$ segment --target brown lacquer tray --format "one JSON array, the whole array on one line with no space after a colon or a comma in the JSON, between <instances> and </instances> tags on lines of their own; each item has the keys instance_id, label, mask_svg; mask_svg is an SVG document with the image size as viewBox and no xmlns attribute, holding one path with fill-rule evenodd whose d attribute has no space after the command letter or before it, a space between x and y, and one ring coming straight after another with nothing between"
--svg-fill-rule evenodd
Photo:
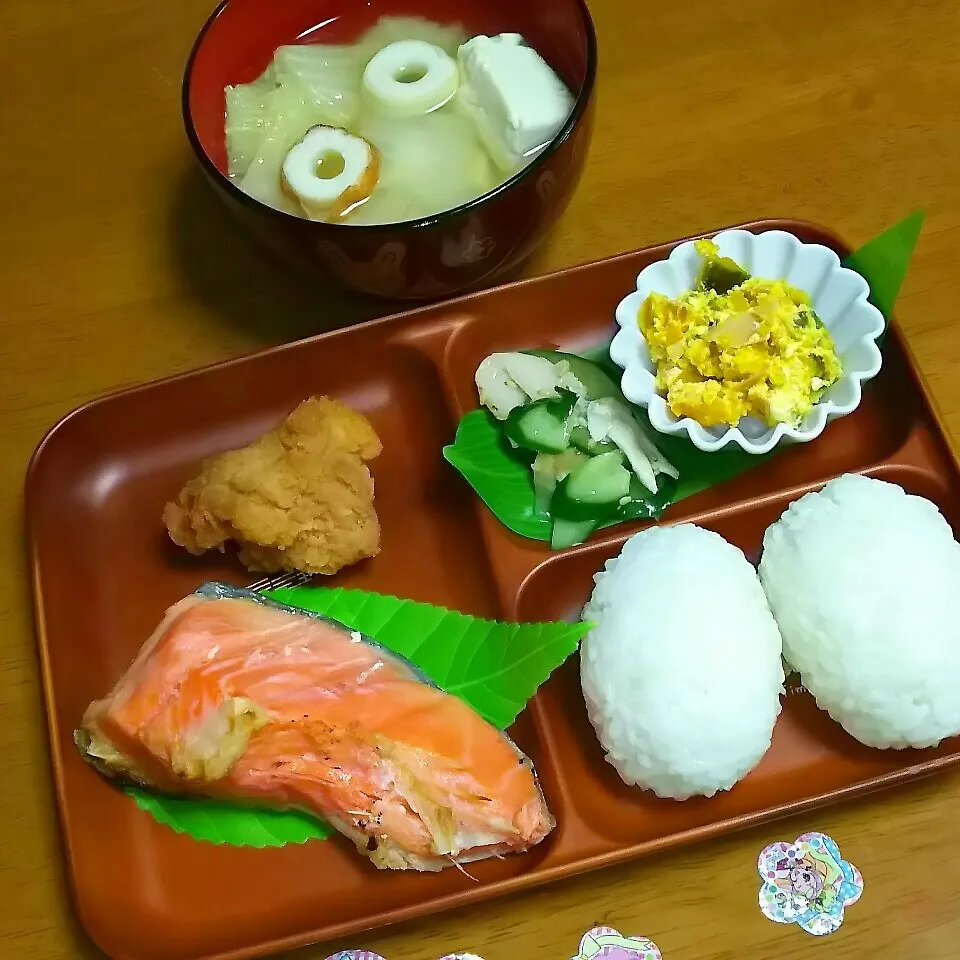
<instances>
[{"instance_id":1,"label":"brown lacquer tray","mask_svg":"<svg viewBox=\"0 0 960 960\"><path fill-rule=\"evenodd\" d=\"M123 392L88 404L59 423L39 447L27 476L27 512L38 634L55 779L71 885L82 923L102 949L119 960L186 960L247 957L333 938L519 890L925 775L960 760L958 739L926 751L876 751L856 744L801 692L788 696L767 756L735 789L708 800L668 801L625 786L605 761L582 706L575 656L547 682L511 732L536 765L558 828L530 853L471 865L477 883L452 868L437 874L377 871L339 838L264 850L199 843L156 823L84 765L70 736L88 702L109 690L170 605L210 578L242 584L252 579L229 557L193 560L167 542L160 512L205 455L243 444L279 422L304 396L327 392L368 414L385 447L373 466L383 537L382 554L334 582L449 606L476 615L527 620L575 617L592 587L592 576L640 523L607 529L586 544L559 554L506 532L441 456L461 415L477 405L472 374L491 351L553 346L576 351L612 336L614 309L645 265L670 253L671 243L332 333ZM695 520L756 556L764 530L794 498L843 472L862 472L894 481L936 502L957 529L960 495L957 466L895 326L886 339L884 366L855 413L832 424L818 441L789 449L749 472L671 507L662 522ZM849 251L830 233L807 224L771 220L746 227L784 229L845 254Z\"/></svg>"}]
</instances>

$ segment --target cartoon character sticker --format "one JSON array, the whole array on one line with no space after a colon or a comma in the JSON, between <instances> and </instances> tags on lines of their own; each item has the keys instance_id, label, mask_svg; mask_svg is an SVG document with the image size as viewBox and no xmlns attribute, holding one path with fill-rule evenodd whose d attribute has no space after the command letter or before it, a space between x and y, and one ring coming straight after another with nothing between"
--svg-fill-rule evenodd
<instances>
[{"instance_id":1,"label":"cartoon character sticker","mask_svg":"<svg viewBox=\"0 0 960 960\"><path fill-rule=\"evenodd\" d=\"M380 955L364 950L346 950L330 956L325 960L385 960ZM472 954L450 954L439 959L442 960L481 960L483 959Z\"/></svg>"},{"instance_id":2,"label":"cartoon character sticker","mask_svg":"<svg viewBox=\"0 0 960 960\"><path fill-rule=\"evenodd\" d=\"M608 927L595 927L587 932L581 939L578 954L570 960L663 960L660 951L652 941L641 937L624 937L615 929Z\"/></svg>"},{"instance_id":3,"label":"cartoon character sticker","mask_svg":"<svg viewBox=\"0 0 960 960\"><path fill-rule=\"evenodd\" d=\"M795 923L808 934L822 936L834 932L843 922L845 908L859 900L863 889L863 879L856 867L841 858L839 848L831 838L819 832L803 834L792 844L778 842L763 848L758 859L758 872L762 880L758 898L760 909L767 918L778 923Z\"/></svg>"}]
</instances>

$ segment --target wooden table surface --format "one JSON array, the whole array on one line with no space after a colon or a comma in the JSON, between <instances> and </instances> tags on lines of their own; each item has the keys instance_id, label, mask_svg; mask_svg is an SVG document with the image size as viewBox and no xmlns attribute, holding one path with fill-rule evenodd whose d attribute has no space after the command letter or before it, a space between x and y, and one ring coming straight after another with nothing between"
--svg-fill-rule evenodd
<instances>
[{"instance_id":1,"label":"wooden table surface","mask_svg":"<svg viewBox=\"0 0 960 960\"><path fill-rule=\"evenodd\" d=\"M184 57L213 0L1 0L0 57L5 88L0 104L0 498L0 759L0 956L52 960L99 955L79 931L68 905L51 791L22 544L21 493L25 463L44 431L71 408L98 394L363 318L371 309L282 275L252 249L201 185L180 126L179 85ZM858 244L919 206L928 217L896 311L953 437L960 436L960 314L944 284L956 281L960 228L957 184L960 160L960 6L953 0L740 0L736 3L678 0L660 5L626 0L593 0L601 57L597 130L585 178L570 210L529 271L543 272L698 231L764 216L794 216L824 223ZM667 960L802 956L810 949L831 960L873 957L956 958L960 939L960 859L945 845L960 817L960 775L953 774L886 795L475 908L370 936L361 944L394 960L430 960L455 949L469 949L488 959L572 957L581 933L597 921L655 939ZM762 845L811 829L830 833L865 876L866 892L837 934L821 941L761 918L752 866ZM319 960L331 951L318 946L295 955Z\"/></svg>"}]
</instances>

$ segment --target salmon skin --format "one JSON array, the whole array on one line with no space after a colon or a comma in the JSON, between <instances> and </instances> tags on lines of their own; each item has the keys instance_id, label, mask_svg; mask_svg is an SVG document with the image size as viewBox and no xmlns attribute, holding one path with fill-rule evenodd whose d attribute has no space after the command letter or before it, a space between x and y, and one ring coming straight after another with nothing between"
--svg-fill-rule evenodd
<instances>
[{"instance_id":1,"label":"salmon skin","mask_svg":"<svg viewBox=\"0 0 960 960\"><path fill-rule=\"evenodd\" d=\"M200 795L259 807L302 810L324 819L379 868L430 871L531 848L554 828L532 763L509 738L455 696L445 693L408 661L330 617L281 604L257 593L209 582L170 608L111 693L89 705L73 738L84 758L105 776L170 795Z\"/></svg>"}]
</instances>

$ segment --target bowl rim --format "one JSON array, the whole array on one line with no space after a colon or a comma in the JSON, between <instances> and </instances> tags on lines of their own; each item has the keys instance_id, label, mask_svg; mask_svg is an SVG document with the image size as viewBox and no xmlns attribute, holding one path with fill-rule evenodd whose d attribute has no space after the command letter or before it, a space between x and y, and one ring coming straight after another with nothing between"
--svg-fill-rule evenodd
<instances>
[{"instance_id":1,"label":"bowl rim","mask_svg":"<svg viewBox=\"0 0 960 960\"><path fill-rule=\"evenodd\" d=\"M879 375L883 360L878 342L889 327L889 322L871 301L869 283L857 271L845 266L843 260L835 251L821 243L804 241L792 231L781 228L761 229L742 227L728 227L705 236L710 240L724 233L747 233L754 239L769 233L785 234L801 248L825 248L836 258L831 268L835 273L852 273L862 281L865 289L857 297L854 305L861 305L880 319L880 329L875 333L861 338L877 347L880 360L875 371L843 373L843 377L856 384L857 397L851 408L821 400L813 405L823 411L823 423L806 428L792 427L784 423L777 423L770 438L763 442L746 437L737 425L729 426L718 436L705 444L694 435L693 425L702 426L690 416L683 416L670 424L670 429L662 428L653 423L650 413L650 402L657 397L666 405L665 395L657 389L644 401L628 398L629 402L646 413L646 420L657 433L666 436L686 436L697 448L706 452L718 452L734 444L748 454L765 455L784 442L803 444L817 439L832 421L853 413L861 405L863 385ZM632 324L628 328L621 319L625 305L640 295L640 277L648 270L673 258L678 249L690 247L700 236L678 242L667 255L645 265L636 276L633 289L618 302L615 312L617 330L609 346L610 359L621 369L621 385L630 370L639 366L648 369L634 357L624 366L613 356L615 340L624 342L634 334L643 340L643 334Z\"/></svg>"},{"instance_id":2,"label":"bowl rim","mask_svg":"<svg viewBox=\"0 0 960 960\"><path fill-rule=\"evenodd\" d=\"M463 204L422 218L379 224L330 223L311 220L278 210L247 194L216 166L204 148L197 133L190 107L190 92L195 63L209 31L233 0L220 0L201 28L191 47L181 82L181 115L190 146L208 177L222 187L230 197L249 209L291 224L306 224L319 233L346 229L368 235L386 230L418 230L430 228L482 208L532 174L569 139L590 104L595 87L598 62L598 47L594 22L585 0L572 0L586 31L586 66L583 84L572 109L560 131L533 161L491 190Z\"/></svg>"}]
</instances>

